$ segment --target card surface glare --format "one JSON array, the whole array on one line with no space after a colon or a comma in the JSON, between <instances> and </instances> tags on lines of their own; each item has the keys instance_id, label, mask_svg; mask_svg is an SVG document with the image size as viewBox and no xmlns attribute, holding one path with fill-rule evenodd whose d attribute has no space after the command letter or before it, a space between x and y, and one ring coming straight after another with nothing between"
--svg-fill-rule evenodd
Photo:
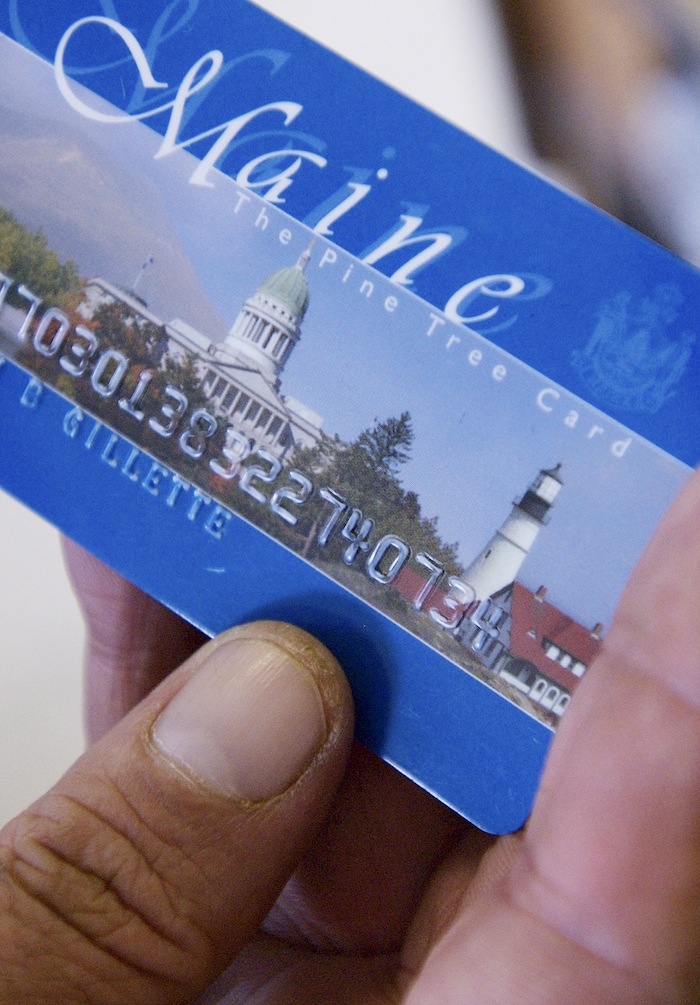
<instances>
[{"instance_id":1,"label":"card surface glare","mask_svg":"<svg viewBox=\"0 0 700 1005\"><path fill-rule=\"evenodd\" d=\"M700 288L697 272L647 240L471 139L244 0L184 4L12 3L0 12L0 411L0 484L123 574L209 633L261 616L292 621L319 636L345 666L356 698L359 737L376 752L485 830L502 833L520 826L529 812L549 743L577 685L600 646L625 579L699 454L697 310Z\"/></svg>"}]
</instances>

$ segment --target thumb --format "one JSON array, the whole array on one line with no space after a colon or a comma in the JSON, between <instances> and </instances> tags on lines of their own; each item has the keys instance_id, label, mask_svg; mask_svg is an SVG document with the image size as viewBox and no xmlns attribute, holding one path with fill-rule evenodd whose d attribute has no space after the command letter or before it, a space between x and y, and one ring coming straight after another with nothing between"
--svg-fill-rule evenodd
<instances>
[{"instance_id":1,"label":"thumb","mask_svg":"<svg viewBox=\"0 0 700 1005\"><path fill-rule=\"evenodd\" d=\"M232 630L207 645L176 671L78 761L54 789L0 832L0 1000L22 1005L51 1001L105 1004L188 1002L214 978L256 930L322 822L343 769L351 737L351 701L344 677L328 651L303 632L285 625L263 622Z\"/></svg>"}]
</instances>

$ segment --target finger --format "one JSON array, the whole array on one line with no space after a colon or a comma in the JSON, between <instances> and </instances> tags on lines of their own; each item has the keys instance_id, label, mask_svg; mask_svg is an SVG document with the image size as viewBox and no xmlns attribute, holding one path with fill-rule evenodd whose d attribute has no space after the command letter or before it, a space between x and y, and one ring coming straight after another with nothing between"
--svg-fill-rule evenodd
<instances>
[{"instance_id":1,"label":"finger","mask_svg":"<svg viewBox=\"0 0 700 1005\"><path fill-rule=\"evenodd\" d=\"M468 830L472 839L474 860L480 856L487 840L439 802L360 745L355 746L328 821L310 853L301 864L266 923L267 930L286 939L324 949L362 952L391 951L401 942L425 886L437 864L454 841ZM96 739L114 724L202 642L198 632L68 539L64 543L67 562L86 616L89 644L86 656L86 717L89 738Z\"/></svg>"},{"instance_id":2,"label":"finger","mask_svg":"<svg viewBox=\"0 0 700 1005\"><path fill-rule=\"evenodd\" d=\"M0 1000L20 1005L52 1001L114 1005L187 1003L203 989L252 935L321 824L343 769L351 738L351 703L346 681L328 651L300 630L266 622L234 630L208 645L171 676L86 754L52 791L0 834Z\"/></svg>"},{"instance_id":3,"label":"finger","mask_svg":"<svg viewBox=\"0 0 700 1005\"><path fill-rule=\"evenodd\" d=\"M700 473L695 474L664 520L627 586L601 656L586 675L554 742L530 825L504 871L500 848L491 858L492 881L485 883L485 895L471 899L427 963L410 1001L451 1003L608 1002L670 1002L695 1000L700 981L700 618Z\"/></svg>"},{"instance_id":4,"label":"finger","mask_svg":"<svg viewBox=\"0 0 700 1005\"><path fill-rule=\"evenodd\" d=\"M66 564L85 617L87 633L85 661L85 720L88 739L92 742L104 734L175 668L204 643L205 636L175 614L141 591L73 542L63 539Z\"/></svg>"},{"instance_id":5,"label":"finger","mask_svg":"<svg viewBox=\"0 0 700 1005\"><path fill-rule=\"evenodd\" d=\"M418 903L437 864L460 837L474 860L482 854L485 847L493 841L365 748L356 744L327 822L267 920L266 930L287 940L310 945L315 949L369 954L395 951L403 940Z\"/></svg>"}]
</instances>

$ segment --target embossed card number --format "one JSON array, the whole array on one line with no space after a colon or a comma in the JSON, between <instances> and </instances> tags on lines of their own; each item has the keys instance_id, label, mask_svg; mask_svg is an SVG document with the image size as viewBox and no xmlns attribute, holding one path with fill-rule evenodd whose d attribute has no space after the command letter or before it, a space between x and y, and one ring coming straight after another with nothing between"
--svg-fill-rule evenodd
<instances>
[{"instance_id":1,"label":"embossed card number","mask_svg":"<svg viewBox=\"0 0 700 1005\"><path fill-rule=\"evenodd\" d=\"M315 633L335 651L352 680L362 741L479 825L495 832L519 827L528 811L551 736L600 647L625 578L665 508L700 458L697 400L697 273L646 241L505 160L242 0L229 0L225 17L214 0L200 0L168 15L144 4L125 16L86 16L82 2L28 20L20 4L0 9L0 120L7 157L0 161L0 353L0 406L4 411L0 482L137 583L212 634L243 618L284 617ZM334 79L333 94L320 92L315 81Z\"/></svg>"}]
</instances>

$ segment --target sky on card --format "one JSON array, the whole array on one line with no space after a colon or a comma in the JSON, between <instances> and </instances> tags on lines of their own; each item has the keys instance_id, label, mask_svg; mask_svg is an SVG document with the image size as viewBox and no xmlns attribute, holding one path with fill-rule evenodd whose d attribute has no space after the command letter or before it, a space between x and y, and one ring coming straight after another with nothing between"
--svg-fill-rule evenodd
<instances>
[{"instance_id":1,"label":"sky on card","mask_svg":"<svg viewBox=\"0 0 700 1005\"><path fill-rule=\"evenodd\" d=\"M431 307L319 238L306 271L311 299L299 343L282 377L282 390L324 416L324 431L351 440L376 420L410 411L415 435L412 457L400 472L404 486L418 493L425 516L437 516L442 539L457 544L464 565L483 547L540 470L561 463L562 490L518 578L532 589L546 584L551 602L584 624L608 623L622 585L660 516L687 477L689 469L561 389L545 396L550 412L537 406L538 394L551 383L477 335L452 324L434 326ZM0 132L8 109L65 133L71 151L77 143L87 164L99 165L121 228L167 222L169 244L178 243L210 303L228 328L244 301L272 271L293 264L309 243L309 231L276 209L241 193L233 181L214 172L212 188L188 183L196 162L185 151L153 159L161 139L142 124L104 125L81 119L54 89L50 67L0 36ZM177 275L167 274L156 253L138 290L165 320L177 317L196 323L194 299L183 301ZM129 247L130 261L116 245L112 261L100 263L109 280L129 284L154 248ZM47 238L52 245L62 191L36 182L33 210L45 213ZM72 252L81 271L90 269L90 243L85 234ZM131 178L134 193L147 181L149 197L136 206L117 194L129 190ZM365 279L374 285L371 297L360 289ZM573 429L563 421L574 412L579 416ZM390 312L384 304L391 295L399 302ZM55 156L55 145L47 146L47 155ZM260 210L269 222L262 227Z\"/></svg>"}]
</instances>

